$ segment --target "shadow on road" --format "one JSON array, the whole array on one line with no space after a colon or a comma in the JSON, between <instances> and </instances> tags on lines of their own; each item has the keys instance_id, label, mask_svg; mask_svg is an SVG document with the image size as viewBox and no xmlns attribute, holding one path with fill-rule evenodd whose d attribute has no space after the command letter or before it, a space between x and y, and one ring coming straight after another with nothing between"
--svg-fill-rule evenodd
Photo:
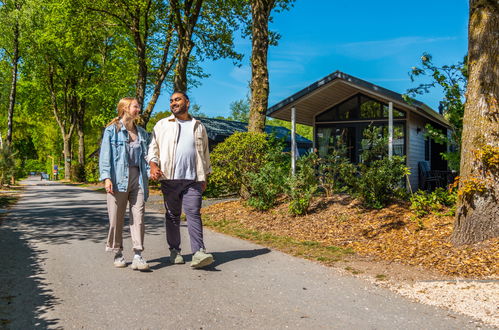
<instances>
[{"instance_id":1,"label":"shadow on road","mask_svg":"<svg viewBox=\"0 0 499 330\"><path fill-rule=\"evenodd\" d=\"M213 254L215 259L214 263L207 268L208 269L216 270L216 267L222 264L240 259L245 259L252 258L271 252L271 250L267 248L260 248L262 249L244 250L239 250L220 252L214 252ZM190 258L186 258L186 262L188 259L190 262Z\"/></svg>"},{"instance_id":2,"label":"shadow on road","mask_svg":"<svg viewBox=\"0 0 499 330\"><path fill-rule=\"evenodd\" d=\"M65 189L63 185L52 184L53 187L60 186L53 190L29 190L24 193L20 203L29 200L24 207L19 207L9 213L13 219L22 229L27 239L35 238L39 241L52 244L65 244L72 240L88 240L98 243L104 243L107 235L108 225L108 220L105 197L90 190L70 188ZM159 235L164 226L162 218L152 213L146 213L146 229L147 235ZM127 212L124 234L126 238L129 234L128 227L129 220ZM50 197L54 197L50 204L42 202ZM64 199L57 200L63 195Z\"/></svg>"},{"instance_id":3,"label":"shadow on road","mask_svg":"<svg viewBox=\"0 0 499 330\"><path fill-rule=\"evenodd\" d=\"M16 231L4 226L0 226L0 258L1 262L0 273L0 329L12 329L55 328L59 319L47 319L42 317L42 314L53 309L55 305L60 303L52 294L51 290L47 289L48 284L42 282L42 276L43 274L39 265L44 262L43 252L34 249L26 243L26 239Z\"/></svg>"}]
</instances>

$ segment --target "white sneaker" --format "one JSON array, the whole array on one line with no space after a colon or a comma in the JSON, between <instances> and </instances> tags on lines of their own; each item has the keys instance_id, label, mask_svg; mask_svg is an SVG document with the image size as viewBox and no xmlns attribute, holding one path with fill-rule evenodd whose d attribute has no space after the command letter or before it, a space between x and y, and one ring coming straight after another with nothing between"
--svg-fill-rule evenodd
<instances>
[{"instance_id":1,"label":"white sneaker","mask_svg":"<svg viewBox=\"0 0 499 330\"><path fill-rule=\"evenodd\" d=\"M121 253L117 253L114 258L114 266L118 268L122 268L126 267L126 264L125 259Z\"/></svg>"},{"instance_id":2,"label":"white sneaker","mask_svg":"<svg viewBox=\"0 0 499 330\"><path fill-rule=\"evenodd\" d=\"M149 266L145 259L141 256L137 255L135 255L133 259L131 267L133 270L137 270L144 271L150 270Z\"/></svg>"}]
</instances>

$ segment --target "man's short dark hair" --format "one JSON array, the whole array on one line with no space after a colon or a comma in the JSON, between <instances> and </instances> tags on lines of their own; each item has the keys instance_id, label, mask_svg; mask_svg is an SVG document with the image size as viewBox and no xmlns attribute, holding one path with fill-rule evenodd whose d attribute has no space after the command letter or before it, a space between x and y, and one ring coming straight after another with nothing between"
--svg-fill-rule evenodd
<instances>
[{"instance_id":1,"label":"man's short dark hair","mask_svg":"<svg viewBox=\"0 0 499 330\"><path fill-rule=\"evenodd\" d=\"M187 94L185 92L181 91L174 91L172 94L172 95L178 93L178 94L182 94L188 101L189 99L189 98Z\"/></svg>"}]
</instances>

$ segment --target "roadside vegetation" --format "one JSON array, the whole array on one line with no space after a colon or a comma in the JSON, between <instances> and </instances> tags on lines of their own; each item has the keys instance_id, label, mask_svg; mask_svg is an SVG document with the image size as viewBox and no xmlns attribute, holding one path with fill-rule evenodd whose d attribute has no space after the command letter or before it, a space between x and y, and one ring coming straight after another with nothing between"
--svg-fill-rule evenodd
<instances>
[{"instance_id":1,"label":"roadside vegetation","mask_svg":"<svg viewBox=\"0 0 499 330\"><path fill-rule=\"evenodd\" d=\"M262 133L238 133L217 146L212 154L213 172L207 192L213 197L234 193L240 196L240 200L213 205L203 210L206 225L218 231L278 249L284 252L329 264L357 255L435 270L445 275L478 278L497 277L499 273L496 257L499 253L499 239L491 239L478 244L455 247L449 242L453 227L457 194L457 182L445 189L440 188L432 192L420 191L410 195L404 186L408 172L402 157L387 157L385 136L374 127L364 137L362 157L363 163L356 165L350 163L345 156L345 151L339 147L325 159L321 159L314 152L297 160L296 176L290 174L290 154L284 153L280 142Z\"/></svg>"}]
</instances>

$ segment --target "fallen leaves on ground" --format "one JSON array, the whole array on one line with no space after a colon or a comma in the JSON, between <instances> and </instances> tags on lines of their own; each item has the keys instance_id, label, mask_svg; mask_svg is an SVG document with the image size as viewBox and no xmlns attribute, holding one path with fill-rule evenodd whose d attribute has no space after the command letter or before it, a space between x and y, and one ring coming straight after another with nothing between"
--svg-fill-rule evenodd
<instances>
[{"instance_id":1,"label":"fallen leaves on ground","mask_svg":"<svg viewBox=\"0 0 499 330\"><path fill-rule=\"evenodd\" d=\"M458 247L453 246L450 241L454 220L452 216L431 215L418 221L410 210L408 203L398 203L381 210L371 210L363 208L359 202L345 195L336 195L329 198L319 198L314 201L308 215L294 217L288 214L288 203L282 203L267 212L258 212L248 207L241 201L226 202L213 205L203 209L203 215L209 216L211 221L236 221L244 228L286 237L302 241L315 241L327 246L336 246L353 249L357 254L410 265L418 265L435 270L447 275L475 278L498 277L499 239L495 238L478 244Z\"/></svg>"}]
</instances>

